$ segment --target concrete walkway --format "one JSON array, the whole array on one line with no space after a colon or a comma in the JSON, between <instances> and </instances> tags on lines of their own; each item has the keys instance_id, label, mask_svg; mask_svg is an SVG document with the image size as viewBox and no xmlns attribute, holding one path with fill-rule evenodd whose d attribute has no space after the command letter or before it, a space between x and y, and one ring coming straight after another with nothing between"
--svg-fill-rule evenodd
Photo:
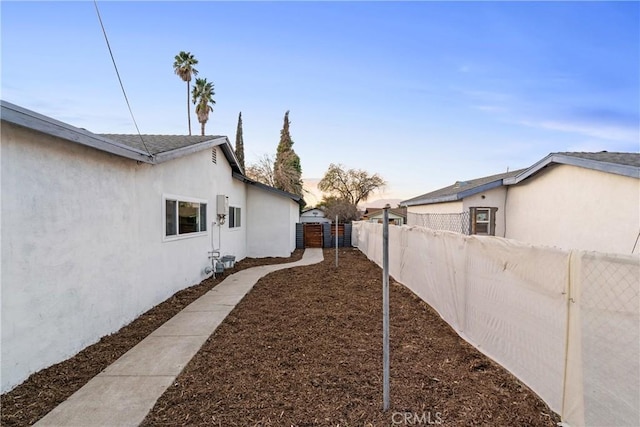
<instances>
[{"instance_id":1,"label":"concrete walkway","mask_svg":"<svg viewBox=\"0 0 640 427\"><path fill-rule=\"evenodd\" d=\"M171 384L204 343L236 305L252 288L260 278L271 272L292 267L315 264L323 260L323 249L306 249L301 260L291 263L254 267L231 275L211 290L185 308L138 344L35 424L37 426L137 426L142 422L157 400Z\"/></svg>"}]
</instances>

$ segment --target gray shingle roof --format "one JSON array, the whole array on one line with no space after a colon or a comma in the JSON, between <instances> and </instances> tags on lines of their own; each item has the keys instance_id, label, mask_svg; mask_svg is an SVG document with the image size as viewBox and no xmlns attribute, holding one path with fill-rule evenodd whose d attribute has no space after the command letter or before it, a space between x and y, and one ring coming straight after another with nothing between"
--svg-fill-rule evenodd
<instances>
[{"instance_id":1,"label":"gray shingle roof","mask_svg":"<svg viewBox=\"0 0 640 427\"><path fill-rule=\"evenodd\" d=\"M401 205L408 206L437 203L460 200L465 197L484 191L501 186L503 179L513 177L525 171L524 169L488 176L467 181L458 181L451 185L401 202Z\"/></svg>"},{"instance_id":2,"label":"gray shingle roof","mask_svg":"<svg viewBox=\"0 0 640 427\"><path fill-rule=\"evenodd\" d=\"M552 153L556 154L596 161L631 166L640 167L640 153L611 152L603 151L601 152L566 152Z\"/></svg>"},{"instance_id":3,"label":"gray shingle roof","mask_svg":"<svg viewBox=\"0 0 640 427\"><path fill-rule=\"evenodd\" d=\"M511 185L516 184L534 175L545 167L554 164L565 164L597 170L605 172L638 178L640 177L640 153L609 152L603 151L601 152L559 152L550 154L529 168L489 176L468 181L457 182L450 186L403 201L400 205L409 206L438 203L460 200L471 195L503 185Z\"/></svg>"},{"instance_id":4,"label":"gray shingle roof","mask_svg":"<svg viewBox=\"0 0 640 427\"><path fill-rule=\"evenodd\" d=\"M523 181L533 176L542 170L555 164L561 164L568 165L620 175L636 178L640 178L640 153L633 153L611 152L601 151L603 152L567 152L551 153L540 161L528 168L521 174L515 177L505 179L505 185L513 185Z\"/></svg>"},{"instance_id":5,"label":"gray shingle roof","mask_svg":"<svg viewBox=\"0 0 640 427\"><path fill-rule=\"evenodd\" d=\"M100 134L100 136L107 138L145 152L149 150L152 155L166 152L190 146L196 144L222 138L222 136L215 136L211 135L207 136L168 135L153 135L145 134L141 135L133 134Z\"/></svg>"}]
</instances>

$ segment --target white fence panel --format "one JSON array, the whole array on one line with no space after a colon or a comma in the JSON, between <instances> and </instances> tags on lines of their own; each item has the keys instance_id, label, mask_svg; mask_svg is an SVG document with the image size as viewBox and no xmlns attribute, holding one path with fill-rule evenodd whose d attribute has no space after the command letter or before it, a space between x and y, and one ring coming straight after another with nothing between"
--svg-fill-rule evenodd
<instances>
[{"instance_id":1,"label":"white fence panel","mask_svg":"<svg viewBox=\"0 0 640 427\"><path fill-rule=\"evenodd\" d=\"M509 370L538 394L570 425L640 425L640 265L640 257L563 251L545 247L537 247L501 238L464 235L418 227L390 227L390 274L427 302L466 340ZM361 222L353 225L353 244L380 266L382 261L382 225Z\"/></svg>"},{"instance_id":2,"label":"white fence panel","mask_svg":"<svg viewBox=\"0 0 640 427\"><path fill-rule=\"evenodd\" d=\"M633 255L615 255L580 252L575 254L572 275L569 346L567 373L568 380L565 392L565 417L570 420L576 420L575 425L640 425L640 259Z\"/></svg>"}]
</instances>

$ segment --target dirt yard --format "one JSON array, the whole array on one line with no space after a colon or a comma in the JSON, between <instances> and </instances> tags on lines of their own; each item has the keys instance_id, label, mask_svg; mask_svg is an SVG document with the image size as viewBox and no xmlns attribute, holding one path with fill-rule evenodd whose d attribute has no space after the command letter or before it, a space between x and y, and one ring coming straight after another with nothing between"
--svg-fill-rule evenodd
<instances>
[{"instance_id":1,"label":"dirt yard","mask_svg":"<svg viewBox=\"0 0 640 427\"><path fill-rule=\"evenodd\" d=\"M175 382L159 400L144 422L145 426L194 425L234 426L353 426L432 425L553 426L560 420L540 399L508 373L465 342L427 305L401 285L393 283L390 290L391 334L391 410L382 412L382 361L381 270L356 249L340 249L340 268L335 270L335 250L325 250L325 261L321 264L275 272L260 281L209 339Z\"/></svg>"},{"instance_id":2,"label":"dirt yard","mask_svg":"<svg viewBox=\"0 0 640 427\"><path fill-rule=\"evenodd\" d=\"M335 251L325 250L325 260L322 264L279 271L264 277L232 312L156 404L142 425L149 426L355 426L432 425L553 426L560 420L539 398L508 373L458 337L431 308L404 287L392 282L390 293L391 315L391 410L382 412L381 270L356 249L340 248L340 269L335 270ZM31 425L182 308L217 284L219 280L208 280L183 291L146 313L118 332L101 340L73 358L33 375L24 383L2 397L2 426ZM266 263L292 261L288 259L242 260L234 271ZM294 260L302 254L296 251Z\"/></svg>"}]
</instances>

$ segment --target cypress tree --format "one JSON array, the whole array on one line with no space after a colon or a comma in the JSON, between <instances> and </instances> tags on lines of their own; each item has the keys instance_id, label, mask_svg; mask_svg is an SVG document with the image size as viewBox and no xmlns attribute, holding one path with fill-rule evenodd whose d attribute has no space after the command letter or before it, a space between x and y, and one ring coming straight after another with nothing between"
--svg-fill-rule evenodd
<instances>
[{"instance_id":1,"label":"cypress tree","mask_svg":"<svg viewBox=\"0 0 640 427\"><path fill-rule=\"evenodd\" d=\"M274 164L274 175L275 187L288 192L301 196L303 196L301 174L301 168L300 159L293 149L293 141L291 137L289 129L290 125L289 118L289 110L284 115L284 121L277 150L276 158Z\"/></svg>"},{"instance_id":2,"label":"cypress tree","mask_svg":"<svg viewBox=\"0 0 640 427\"><path fill-rule=\"evenodd\" d=\"M244 172L245 170L245 164L244 147L243 140L242 117L240 111L239 115L236 134L235 153L241 167Z\"/></svg>"}]
</instances>

